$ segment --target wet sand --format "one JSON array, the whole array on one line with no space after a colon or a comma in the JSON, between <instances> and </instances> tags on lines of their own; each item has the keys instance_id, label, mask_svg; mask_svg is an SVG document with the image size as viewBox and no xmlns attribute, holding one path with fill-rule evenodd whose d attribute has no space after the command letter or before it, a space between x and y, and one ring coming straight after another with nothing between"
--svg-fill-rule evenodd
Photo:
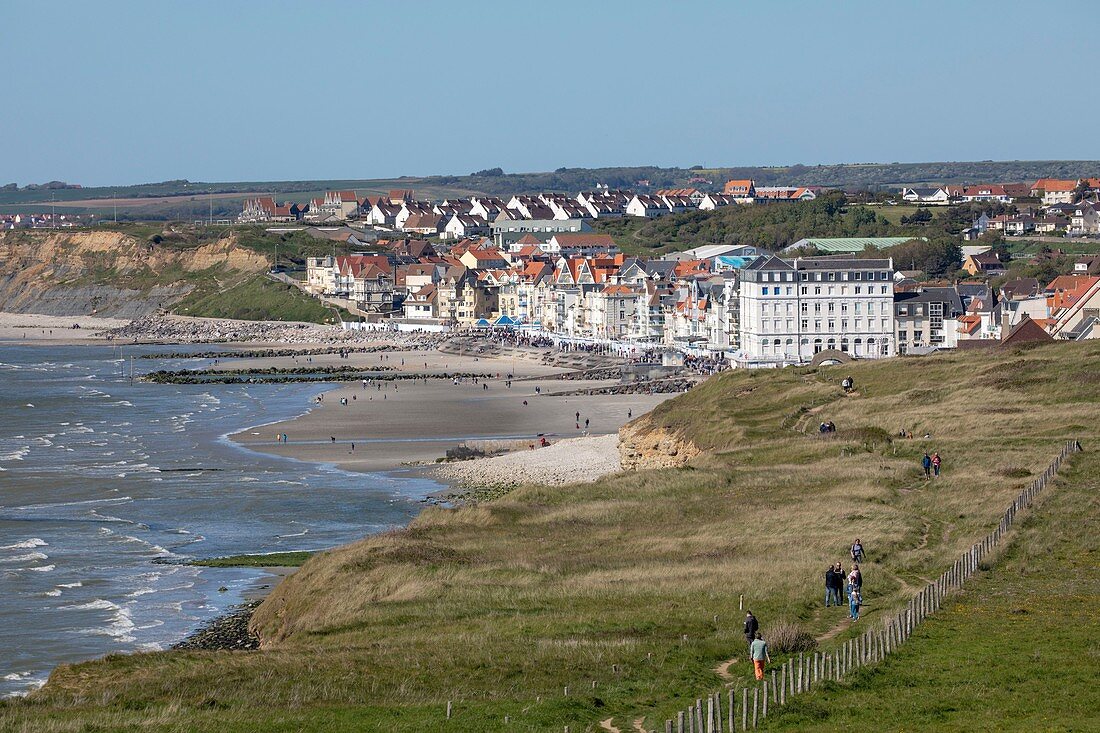
<instances>
[{"instance_id":1,"label":"wet sand","mask_svg":"<svg viewBox=\"0 0 1100 733\"><path fill-rule=\"evenodd\" d=\"M324 391L320 386L302 385L303 389L325 396L308 414L288 421L243 430L231 436L233 440L252 449L306 461L335 464L346 469L360 471L392 470L405 465L430 463L445 455L446 450L467 441L498 441L525 448L543 434L552 442L585 434L600 435L616 433L623 424L674 395L556 395L552 394L614 383L607 381L554 379L564 370L530 361L456 356L434 351L353 354L346 360L335 355L269 358L221 361L217 368L353 365L388 367L398 372L440 375L461 372L492 376L476 383L468 379L456 385L451 379L381 381L375 385L349 384ZM506 386L507 374L515 369L511 389ZM286 433L285 444L276 438Z\"/></svg>"}]
</instances>

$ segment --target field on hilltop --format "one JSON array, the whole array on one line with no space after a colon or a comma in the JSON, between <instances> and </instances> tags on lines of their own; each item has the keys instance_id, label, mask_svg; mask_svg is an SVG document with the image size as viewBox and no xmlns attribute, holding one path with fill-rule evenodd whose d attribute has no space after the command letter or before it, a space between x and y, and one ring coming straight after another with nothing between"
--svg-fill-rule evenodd
<instances>
[{"instance_id":1,"label":"field on hilltop","mask_svg":"<svg viewBox=\"0 0 1100 733\"><path fill-rule=\"evenodd\" d=\"M626 731L637 718L650 730L705 693L746 680L747 664L735 661L726 680L715 669L745 655L738 602L742 595L767 631L780 621L793 622L830 650L853 634L840 611L822 609L822 572L859 536L869 552L864 571L865 623L877 623L899 609L911 593L997 524L1005 508L1071 437L1092 451L1100 434L1100 342L853 363L839 367L726 372L630 423L622 432L626 450L644 465L684 464L622 473L586 485L521 487L494 501L456 509L428 508L408 527L313 556L262 604L252 619L265 644L256 652L165 652L123 655L58 668L44 688L25 699L0 704L0 729L18 731L121 730L125 731L482 730L514 729L593 731L604 718ZM987 685L1017 689L1040 704L1045 664L990 666ZM936 702L911 691L903 704L875 703L873 709L915 716L928 705L940 704L940 730L975 716L943 705L954 689L942 681ZM968 639L968 659L1011 654L1009 634ZM1019 536L1038 552L1063 557L1040 526L1025 522ZM924 450L944 456L944 475L926 480L918 464ZM1074 460L1059 483L1088 488L1092 473L1075 468L1087 455ZM818 700L803 718L830 730L830 709ZM836 709L871 729L885 726L839 701ZM991 604L981 623L995 625L1015 606ZM946 667L953 645L942 641L929 658ZM1084 511L1093 522L1096 502L1076 502L1062 517ZM846 396L837 384L847 374L855 378L856 393ZM815 426L826 419L837 424L836 434L821 436ZM917 654L922 642L916 639L902 654ZM895 438L903 427L918 438ZM974 635L978 625L957 627Z\"/></svg>"},{"instance_id":2,"label":"field on hilltop","mask_svg":"<svg viewBox=\"0 0 1100 733\"><path fill-rule=\"evenodd\" d=\"M215 218L235 217L245 196L260 194L304 202L331 190L355 190L361 195L383 195L394 189L413 189L419 198L461 197L476 193L498 196L543 192L575 193L600 185L644 191L693 185L704 190L720 190L726 180L752 178L759 185L816 185L854 190L871 189L896 189L902 185L996 182L1029 182L1041 177L1074 178L1100 175L1100 161L962 161L952 162L706 167L680 167L634 166L594 168L564 168L543 172L507 173L496 167L464 175L403 176L398 178L216 182L177 180L135 185L74 188L0 189L0 213L37 212L93 213L103 217L118 215L127 219L205 220L212 212Z\"/></svg>"}]
</instances>

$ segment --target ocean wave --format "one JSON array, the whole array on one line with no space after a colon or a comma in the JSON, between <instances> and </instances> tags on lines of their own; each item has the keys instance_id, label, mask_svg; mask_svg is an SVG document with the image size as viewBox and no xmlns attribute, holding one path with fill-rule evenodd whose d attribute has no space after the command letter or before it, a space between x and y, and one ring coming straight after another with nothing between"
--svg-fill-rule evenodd
<instances>
[{"instance_id":1,"label":"ocean wave","mask_svg":"<svg viewBox=\"0 0 1100 733\"><path fill-rule=\"evenodd\" d=\"M51 564L50 565L30 567L22 568L18 569L22 571L45 572L49 572L55 570L55 565Z\"/></svg>"},{"instance_id":2,"label":"ocean wave","mask_svg":"<svg viewBox=\"0 0 1100 733\"><path fill-rule=\"evenodd\" d=\"M5 453L0 453L0 461L23 460L25 456L30 453L31 447L29 446L24 446Z\"/></svg>"},{"instance_id":3,"label":"ocean wave","mask_svg":"<svg viewBox=\"0 0 1100 733\"><path fill-rule=\"evenodd\" d=\"M110 404L114 406L122 406L133 407L133 403L126 400L121 400Z\"/></svg>"},{"instance_id":4,"label":"ocean wave","mask_svg":"<svg viewBox=\"0 0 1100 733\"><path fill-rule=\"evenodd\" d=\"M6 558L0 558L0 562L10 563L27 562L31 562L48 559L48 555L40 552L34 552L30 553Z\"/></svg>"},{"instance_id":5,"label":"ocean wave","mask_svg":"<svg viewBox=\"0 0 1100 733\"><path fill-rule=\"evenodd\" d=\"M70 589L71 588L78 588L83 586L83 583L79 581L74 581L76 582L58 584L58 588Z\"/></svg>"},{"instance_id":6,"label":"ocean wave","mask_svg":"<svg viewBox=\"0 0 1100 733\"><path fill-rule=\"evenodd\" d=\"M47 542L39 538L31 538L26 540L9 545L0 546L0 550L21 549L32 549L38 547L43 547L48 546Z\"/></svg>"},{"instance_id":7,"label":"ocean wave","mask_svg":"<svg viewBox=\"0 0 1100 733\"><path fill-rule=\"evenodd\" d=\"M131 642L135 640L130 632L136 627L132 619L130 609L104 599L97 599L87 603L62 607L66 610L101 610L113 612L105 626L85 629L81 633L110 636L121 642Z\"/></svg>"},{"instance_id":8,"label":"ocean wave","mask_svg":"<svg viewBox=\"0 0 1100 733\"><path fill-rule=\"evenodd\" d=\"M62 590L55 588L44 592L43 595L51 597L56 597L62 595Z\"/></svg>"},{"instance_id":9,"label":"ocean wave","mask_svg":"<svg viewBox=\"0 0 1100 733\"><path fill-rule=\"evenodd\" d=\"M308 534L309 530L307 529L301 532L297 533L280 535L276 535L277 538L290 538L303 536Z\"/></svg>"}]
</instances>

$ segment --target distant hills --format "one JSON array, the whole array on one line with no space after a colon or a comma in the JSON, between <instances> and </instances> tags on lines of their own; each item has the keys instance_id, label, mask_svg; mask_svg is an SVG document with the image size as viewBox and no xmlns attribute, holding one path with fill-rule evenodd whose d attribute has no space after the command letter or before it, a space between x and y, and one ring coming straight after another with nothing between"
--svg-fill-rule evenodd
<instances>
[{"instance_id":1,"label":"distant hills","mask_svg":"<svg viewBox=\"0 0 1100 733\"><path fill-rule=\"evenodd\" d=\"M984 161L980 162L881 163L804 166L663 168L652 166L596 168L560 168L552 172L508 173L499 168L490 168L468 175L329 180L202 182L176 180L127 186L60 188L34 186L0 188L0 213L44 211L53 206L59 212L113 215L117 212L120 218L187 219L236 215L245 196L262 192L282 200L304 201L330 190L354 190L364 195L387 193L391 189L413 189L419 197L436 198L467 196L473 193L504 195L549 191L579 192L600 184L643 191L661 188L693 186L703 190L717 190L730 178L752 178L760 185L815 185L848 189L889 189L922 183L955 184L986 182L1026 182L1041 177L1073 178L1100 175L1100 161Z\"/></svg>"}]
</instances>

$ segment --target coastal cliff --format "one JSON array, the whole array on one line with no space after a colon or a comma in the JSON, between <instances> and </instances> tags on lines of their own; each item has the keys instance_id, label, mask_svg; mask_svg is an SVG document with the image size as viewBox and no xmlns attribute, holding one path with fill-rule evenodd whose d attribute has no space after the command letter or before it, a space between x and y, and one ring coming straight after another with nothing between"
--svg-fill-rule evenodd
<instances>
[{"instance_id":1,"label":"coastal cliff","mask_svg":"<svg viewBox=\"0 0 1100 733\"><path fill-rule=\"evenodd\" d=\"M655 468L679 467L703 451L686 438L655 424L647 416L623 426L619 432L619 450L621 465L624 470L641 470Z\"/></svg>"},{"instance_id":2,"label":"coastal cliff","mask_svg":"<svg viewBox=\"0 0 1100 733\"><path fill-rule=\"evenodd\" d=\"M66 316L73 315L94 315L132 318L153 313L192 291L200 281L212 277L231 279L263 271L267 266L267 258L256 252L240 247L234 235L197 246L173 246L170 232L148 239L117 231L105 230L68 232L52 230L0 232L0 311Z\"/></svg>"}]
</instances>

